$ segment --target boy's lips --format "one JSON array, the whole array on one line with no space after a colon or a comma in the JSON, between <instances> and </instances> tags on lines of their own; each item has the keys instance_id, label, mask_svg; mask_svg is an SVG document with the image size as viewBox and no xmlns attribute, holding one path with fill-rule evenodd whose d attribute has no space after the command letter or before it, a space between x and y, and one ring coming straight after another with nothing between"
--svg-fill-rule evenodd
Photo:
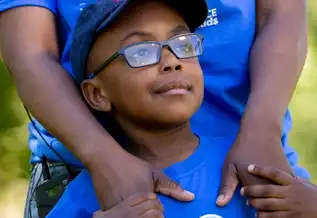
<instances>
[{"instance_id":1,"label":"boy's lips","mask_svg":"<svg viewBox=\"0 0 317 218\"><path fill-rule=\"evenodd\" d=\"M154 91L155 94L185 94L192 90L192 85L190 85L187 81L183 80L174 80L176 81L171 81L160 86L156 89Z\"/></svg>"}]
</instances>

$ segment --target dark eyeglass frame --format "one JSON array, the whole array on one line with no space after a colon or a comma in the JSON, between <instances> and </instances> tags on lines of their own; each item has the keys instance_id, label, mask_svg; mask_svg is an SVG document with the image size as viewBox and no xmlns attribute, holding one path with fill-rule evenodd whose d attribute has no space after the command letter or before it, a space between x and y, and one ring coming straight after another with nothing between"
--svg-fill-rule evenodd
<instances>
[{"instance_id":1,"label":"dark eyeglass frame","mask_svg":"<svg viewBox=\"0 0 317 218\"><path fill-rule=\"evenodd\" d=\"M160 62L161 58L162 52L163 47L168 47L168 48L177 58L182 59L186 59L195 57L199 56L204 52L201 52L201 54L183 57L179 57L173 50L170 41L175 40L173 39L179 38L185 36L198 36L198 37L201 41L200 40L201 47L203 47L202 45L204 38L202 35L195 33L185 33L187 34L183 34L177 35L167 40L161 42L155 41L147 41L136 43L126 46L122 47L119 51L116 52L107 59L106 59L104 63L102 64L94 71L89 75L88 79L92 79L94 77L99 73L108 65L113 61L119 57L122 56L124 57L129 67L134 68L139 68L154 65ZM145 65L134 67L136 66L131 66L125 55L125 50L133 46L139 45L141 44L156 44L160 46L159 57L157 61L157 62ZM203 50L203 48L200 49Z\"/></svg>"}]
</instances>

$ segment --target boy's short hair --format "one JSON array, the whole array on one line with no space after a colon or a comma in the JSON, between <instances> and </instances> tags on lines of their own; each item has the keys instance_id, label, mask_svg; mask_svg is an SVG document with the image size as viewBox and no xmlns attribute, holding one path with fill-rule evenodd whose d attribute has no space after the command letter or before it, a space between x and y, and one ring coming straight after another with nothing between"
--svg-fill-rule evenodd
<instances>
[{"instance_id":1,"label":"boy's short hair","mask_svg":"<svg viewBox=\"0 0 317 218\"><path fill-rule=\"evenodd\" d=\"M70 57L73 71L76 76L77 83L80 84L85 78L86 65L88 57L94 43L99 35L107 29L115 20L118 16L131 2L135 2L137 0L100 0L94 4L90 4L85 7L81 13L78 19L73 36L73 40L70 52ZM208 8L205 0L158 0L161 2L165 3L179 12L183 16L191 31L193 31L201 25L208 15Z\"/></svg>"}]
</instances>

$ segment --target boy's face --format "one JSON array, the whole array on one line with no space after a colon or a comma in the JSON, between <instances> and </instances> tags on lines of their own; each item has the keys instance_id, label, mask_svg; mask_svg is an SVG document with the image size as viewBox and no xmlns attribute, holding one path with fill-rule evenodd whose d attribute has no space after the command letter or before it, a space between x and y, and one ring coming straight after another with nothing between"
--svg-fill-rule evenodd
<instances>
[{"instance_id":1,"label":"boy's face","mask_svg":"<svg viewBox=\"0 0 317 218\"><path fill-rule=\"evenodd\" d=\"M117 120L134 121L138 124L143 124L147 127L153 125L157 127L162 126L181 124L188 121L190 117L194 114L202 102L203 96L203 78L202 71L197 58L179 59L164 46L159 64L140 68L132 68L128 65L123 55L113 61L101 72L92 79L84 81L82 85L82 90L87 101L91 107L99 111L112 112ZM160 2L159 1L147 1L139 1L137 7L132 5L124 16L122 16L104 33L98 38L93 47L87 63L87 72L91 72L97 68L114 53L118 51L121 47L145 41L165 41L176 35L190 32L184 20L177 12Z\"/></svg>"}]
</instances>

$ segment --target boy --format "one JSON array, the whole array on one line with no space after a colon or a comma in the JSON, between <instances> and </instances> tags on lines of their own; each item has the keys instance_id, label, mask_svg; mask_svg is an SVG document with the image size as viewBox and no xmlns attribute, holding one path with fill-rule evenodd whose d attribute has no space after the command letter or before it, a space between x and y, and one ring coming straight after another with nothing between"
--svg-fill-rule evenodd
<instances>
[{"instance_id":1,"label":"boy","mask_svg":"<svg viewBox=\"0 0 317 218\"><path fill-rule=\"evenodd\" d=\"M158 200L154 194L136 194L105 213L97 212L95 216L108 217L163 217L163 210L166 217L204 217L208 218L229 217L254 217L255 211L245 204L246 199L236 194L228 207L221 209L214 204L219 186L219 182L222 164L234 138L210 139L194 134L190 129L189 120L201 104L203 96L203 85L202 72L196 57L202 54L202 39L200 35L189 33L203 22L205 9L204 1L196 1L194 5L185 1L138 1L115 4L111 1L102 1L86 8L79 19L75 34L71 56L74 71L82 76L81 88L86 101L94 110L102 112L101 116L107 116L109 123L114 124L109 129L113 136L124 145L130 153L141 158L157 168L165 169L165 173L175 180L185 188L196 194L195 201L186 204L177 202L163 196ZM83 171L68 187L62 198L47 217L90 217L100 209L88 171ZM261 211L265 209L253 205ZM256 197L246 193L242 195Z\"/></svg>"},{"instance_id":2,"label":"boy","mask_svg":"<svg viewBox=\"0 0 317 218\"><path fill-rule=\"evenodd\" d=\"M204 0L198 1L154 1L144 0L128 1L115 3L111 0L106 0L86 7L79 18L75 32L71 53L72 66L74 71L82 76L81 87L84 98L91 108L102 113L101 116L107 116L107 123L113 123L108 129L117 140L132 154L160 169L164 169L165 173L187 190L195 193L195 201L188 203L181 203L160 195L160 200L164 208L164 217L211 217L211 213L220 217L254 217L254 210L247 206L245 198L236 193L231 202L226 208L218 208L215 203L220 185L221 171L222 164L235 137L214 140L197 135L191 130L189 120L198 109L203 99L204 88L203 83L203 75L197 57L202 54L202 36L192 33L205 19L207 15L207 8ZM47 217L90 217L100 209L88 171L83 171L70 184L61 199ZM151 195L146 200L154 202L144 209L157 212L142 211L136 216L141 217L162 217L162 209L155 196ZM109 217L120 216L120 209ZM120 217L129 217L126 212Z\"/></svg>"}]
</instances>

